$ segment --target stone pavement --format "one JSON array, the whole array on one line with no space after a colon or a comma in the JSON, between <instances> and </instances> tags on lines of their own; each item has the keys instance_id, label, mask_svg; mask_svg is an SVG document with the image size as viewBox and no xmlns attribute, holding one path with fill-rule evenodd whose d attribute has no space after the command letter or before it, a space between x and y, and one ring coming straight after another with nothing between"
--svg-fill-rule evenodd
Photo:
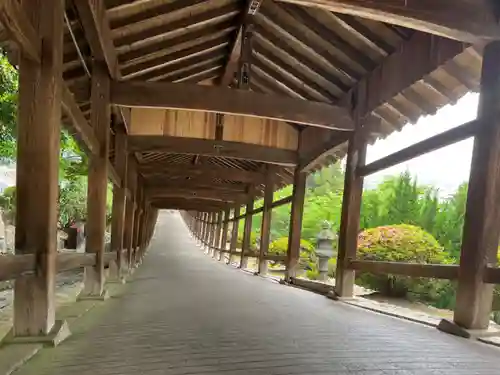
<instances>
[{"instance_id":1,"label":"stone pavement","mask_svg":"<svg viewBox=\"0 0 500 375\"><path fill-rule=\"evenodd\" d=\"M44 349L15 374L20 375L70 374L87 375L223 374L227 375L288 374L335 374L339 375L412 374L468 374L500 374L500 351L496 348L441 333L433 328L374 313L295 288L281 285L245 273L205 256L189 237L178 213L162 213L151 248L144 262L122 294L91 310L72 327L74 335L56 349Z\"/></svg>"}]
</instances>

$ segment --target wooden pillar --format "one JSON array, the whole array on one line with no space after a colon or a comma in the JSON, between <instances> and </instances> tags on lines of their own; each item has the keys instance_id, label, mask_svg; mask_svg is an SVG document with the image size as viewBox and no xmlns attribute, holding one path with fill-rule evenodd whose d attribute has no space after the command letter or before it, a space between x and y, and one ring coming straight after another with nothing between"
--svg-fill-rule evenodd
<instances>
[{"instance_id":1,"label":"wooden pillar","mask_svg":"<svg viewBox=\"0 0 500 375\"><path fill-rule=\"evenodd\" d=\"M348 269L349 260L355 259L357 248L357 238L358 234L363 185L363 179L356 171L365 164L366 154L366 143L360 131L355 131L351 136L349 141L345 176L341 218L339 240L339 248L337 257L336 278L336 282L335 291L338 296L345 297L351 297L353 293L355 274L354 270Z\"/></svg>"},{"instance_id":2,"label":"wooden pillar","mask_svg":"<svg viewBox=\"0 0 500 375\"><path fill-rule=\"evenodd\" d=\"M134 222L132 242L132 261L133 266L136 266L138 261L138 250L139 228L141 224L141 219L143 211L142 207L142 193L143 189L141 184L138 184L137 188L136 201L136 209L134 215Z\"/></svg>"},{"instance_id":3,"label":"wooden pillar","mask_svg":"<svg viewBox=\"0 0 500 375\"><path fill-rule=\"evenodd\" d=\"M231 239L230 246L230 251L229 255L228 264L231 264L232 258L236 252L237 243L238 237L239 224L239 220L233 220L232 223ZM234 207L233 214L233 218L239 217L240 213L240 207L241 206L237 205Z\"/></svg>"},{"instance_id":4,"label":"wooden pillar","mask_svg":"<svg viewBox=\"0 0 500 375\"><path fill-rule=\"evenodd\" d=\"M203 218L203 231L201 240L202 248L205 248L207 243L208 227L208 222L210 218L210 214L207 212L205 212Z\"/></svg>"},{"instance_id":5,"label":"wooden pillar","mask_svg":"<svg viewBox=\"0 0 500 375\"><path fill-rule=\"evenodd\" d=\"M484 120L477 123L478 127L474 142L463 232L457 295L454 316L454 320L457 325L470 329L484 329L488 327L492 304L493 292L493 284L484 284L483 280L486 266L495 266L500 233L500 177L499 173L500 153L500 119L499 115L500 105L500 41L494 41L485 46L483 56L483 62L478 117Z\"/></svg>"},{"instance_id":6,"label":"wooden pillar","mask_svg":"<svg viewBox=\"0 0 500 375\"><path fill-rule=\"evenodd\" d=\"M251 212L254 206L254 198L252 193L251 197L246 206L246 210L244 226L244 232L243 234L242 245L240 263L240 268L244 269L248 267L248 258L244 253L250 251L251 243L252 218L253 217ZM253 194L253 189L252 192Z\"/></svg>"},{"instance_id":7,"label":"wooden pillar","mask_svg":"<svg viewBox=\"0 0 500 375\"><path fill-rule=\"evenodd\" d=\"M110 82L106 66L100 62L94 62L92 69L91 106L91 125L100 144L99 152L89 157L86 238L86 253L96 253L96 266L85 268L84 285L80 297L99 297L104 295L104 264L103 260L105 244L106 216L106 206L108 175L108 165L110 122Z\"/></svg>"},{"instance_id":8,"label":"wooden pillar","mask_svg":"<svg viewBox=\"0 0 500 375\"><path fill-rule=\"evenodd\" d=\"M122 274L122 269L123 261L122 252L124 247L123 242L125 219L126 190L127 186L127 140L124 130L120 127L118 127L115 136L115 170L121 179L122 183L121 187L114 185L113 190L112 216L111 233L111 250L116 252L116 257L117 275L110 275L120 281Z\"/></svg>"},{"instance_id":9,"label":"wooden pillar","mask_svg":"<svg viewBox=\"0 0 500 375\"><path fill-rule=\"evenodd\" d=\"M205 246L208 254L209 252L210 254L210 248L211 230L212 222L214 217L212 212L208 214L207 221L205 239Z\"/></svg>"},{"instance_id":10,"label":"wooden pillar","mask_svg":"<svg viewBox=\"0 0 500 375\"><path fill-rule=\"evenodd\" d=\"M127 251L127 266L130 271L133 266L133 251L134 225L135 213L137 206L137 204L135 200L136 196L137 178L136 167L133 158L133 156L129 155L127 172L127 176L129 189L129 196L127 200L126 210L125 229L125 237L124 241L125 247Z\"/></svg>"},{"instance_id":11,"label":"wooden pillar","mask_svg":"<svg viewBox=\"0 0 500 375\"><path fill-rule=\"evenodd\" d=\"M299 263L300 251L300 244L303 213L307 174L301 171L297 168L294 173L293 191L292 196L290 219L288 242L286 266L285 280L289 282L291 277L297 277L297 268Z\"/></svg>"},{"instance_id":12,"label":"wooden pillar","mask_svg":"<svg viewBox=\"0 0 500 375\"><path fill-rule=\"evenodd\" d=\"M275 169L273 165L268 165L267 168L264 195L263 211L261 225L261 237L259 255L258 273L265 276L268 272L268 263L265 258L268 253L270 238L270 228L272 216L272 207L274 188Z\"/></svg>"},{"instance_id":13,"label":"wooden pillar","mask_svg":"<svg viewBox=\"0 0 500 375\"><path fill-rule=\"evenodd\" d=\"M224 219L222 229L221 244L220 246L221 250L219 258L219 262L225 259L225 254L227 242L227 238L229 221L230 211L228 207L224 212Z\"/></svg>"},{"instance_id":14,"label":"wooden pillar","mask_svg":"<svg viewBox=\"0 0 500 375\"><path fill-rule=\"evenodd\" d=\"M14 290L13 336L36 336L49 334L55 325L55 282L57 247L57 220L59 152L61 109L62 54L63 44L63 2L58 0L22 0L23 8L38 34L44 41L44 47L41 51L41 63L35 63L21 51L19 63L19 92L16 185L16 225L15 242L16 254L36 254L36 273L16 279Z\"/></svg>"},{"instance_id":15,"label":"wooden pillar","mask_svg":"<svg viewBox=\"0 0 500 375\"><path fill-rule=\"evenodd\" d=\"M222 224L223 218L223 213L222 211L217 213L217 219L215 227L214 244L213 246L214 248L213 258L219 259L221 246Z\"/></svg>"},{"instance_id":16,"label":"wooden pillar","mask_svg":"<svg viewBox=\"0 0 500 375\"><path fill-rule=\"evenodd\" d=\"M137 262L141 264L144 253L144 247L143 240L147 219L147 210L145 206L144 205L144 201L143 204L140 219L140 223L138 231L137 248L138 255L137 258Z\"/></svg>"},{"instance_id":17,"label":"wooden pillar","mask_svg":"<svg viewBox=\"0 0 500 375\"><path fill-rule=\"evenodd\" d=\"M218 222L220 214L219 212L214 212L213 217L211 225L211 231L210 244L209 246L211 255L215 257L215 252L217 236L217 232Z\"/></svg>"}]
</instances>

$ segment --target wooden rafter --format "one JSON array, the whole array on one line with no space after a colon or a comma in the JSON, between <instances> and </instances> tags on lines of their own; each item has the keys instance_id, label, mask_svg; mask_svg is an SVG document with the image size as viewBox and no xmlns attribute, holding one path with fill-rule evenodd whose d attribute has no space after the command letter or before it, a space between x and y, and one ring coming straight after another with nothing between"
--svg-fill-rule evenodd
<instances>
[{"instance_id":1,"label":"wooden rafter","mask_svg":"<svg viewBox=\"0 0 500 375\"><path fill-rule=\"evenodd\" d=\"M193 188L188 190L180 188L148 187L145 190L146 197L150 200L156 198L162 198L173 197L189 199L202 199L229 202L240 202L245 200L249 196L245 193L219 191L208 188Z\"/></svg>"},{"instance_id":2,"label":"wooden rafter","mask_svg":"<svg viewBox=\"0 0 500 375\"><path fill-rule=\"evenodd\" d=\"M139 164L139 172L148 177L151 174L160 173L166 177L185 177L198 178L202 177L208 179L221 179L231 181L237 181L247 183L253 183L258 184L263 182L263 176L262 172L256 171L249 171L232 168L223 168L207 164L185 165L180 165L168 164L161 162L156 162L158 163Z\"/></svg>"},{"instance_id":3,"label":"wooden rafter","mask_svg":"<svg viewBox=\"0 0 500 375\"><path fill-rule=\"evenodd\" d=\"M111 34L111 30L106 15L106 8L103 0L76 0L75 3L81 22L83 26L86 38L92 52L94 59L100 60L105 62L109 73L112 78L116 79L120 78L118 63L116 52Z\"/></svg>"},{"instance_id":4,"label":"wooden rafter","mask_svg":"<svg viewBox=\"0 0 500 375\"><path fill-rule=\"evenodd\" d=\"M299 123L307 125L343 130L352 130L352 120L347 110L342 107L324 103L300 100L278 96L264 95L249 91L237 90L221 87L210 87L150 82L116 82L112 82L111 95L112 104L134 107L152 107L203 111L259 117Z\"/></svg>"},{"instance_id":5,"label":"wooden rafter","mask_svg":"<svg viewBox=\"0 0 500 375\"><path fill-rule=\"evenodd\" d=\"M294 166L297 162L297 152L293 151L252 144L228 141L218 141L207 139L165 136L128 136L129 152L143 152L150 151L187 154L196 155L215 156L239 159L244 159L267 163L278 164L288 166Z\"/></svg>"},{"instance_id":6,"label":"wooden rafter","mask_svg":"<svg viewBox=\"0 0 500 375\"><path fill-rule=\"evenodd\" d=\"M385 0L372 1L368 0L277 0L281 2L292 3L299 5L319 8L338 13L346 14L407 27L425 32L463 41L474 42L485 40L500 39L500 27L494 13L493 3L488 0L478 0L474 1L466 0L407 0L403 1Z\"/></svg>"}]
</instances>

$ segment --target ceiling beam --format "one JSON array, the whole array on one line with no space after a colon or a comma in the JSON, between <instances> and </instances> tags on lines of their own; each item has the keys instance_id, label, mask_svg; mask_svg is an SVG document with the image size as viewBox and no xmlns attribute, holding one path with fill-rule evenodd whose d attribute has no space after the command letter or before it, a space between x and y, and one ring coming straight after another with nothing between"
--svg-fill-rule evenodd
<instances>
[{"instance_id":1,"label":"ceiling beam","mask_svg":"<svg viewBox=\"0 0 500 375\"><path fill-rule=\"evenodd\" d=\"M189 199L202 199L227 202L244 202L248 197L248 193L224 192L215 190L208 188L193 188L188 190L181 188L147 187L145 189L145 194L148 200L157 198L174 197Z\"/></svg>"},{"instance_id":2,"label":"ceiling beam","mask_svg":"<svg viewBox=\"0 0 500 375\"><path fill-rule=\"evenodd\" d=\"M150 204L155 207L163 209L169 209L190 210L203 212L210 211L219 211L224 209L228 207L228 203L224 202L220 202L216 201L203 199L167 198L154 198L149 200Z\"/></svg>"},{"instance_id":3,"label":"ceiling beam","mask_svg":"<svg viewBox=\"0 0 500 375\"><path fill-rule=\"evenodd\" d=\"M149 107L204 111L265 118L300 123L306 125L342 130L353 130L352 119L347 109L342 107L330 104L303 100L273 95L268 95L242 90L238 90L222 87L211 87L195 85L151 82L127 82L113 81L111 85L111 100L113 104L131 107Z\"/></svg>"},{"instance_id":4,"label":"ceiling beam","mask_svg":"<svg viewBox=\"0 0 500 375\"><path fill-rule=\"evenodd\" d=\"M243 10L239 24L239 28L231 45L230 53L224 68L224 73L220 80L219 85L224 86L230 85L234 78L235 73L238 69L242 46L242 42L245 25L248 27L253 23L253 17L258 11L264 0L247 0L244 11Z\"/></svg>"},{"instance_id":5,"label":"ceiling beam","mask_svg":"<svg viewBox=\"0 0 500 375\"><path fill-rule=\"evenodd\" d=\"M397 1L391 0L278 0L276 1L311 7L319 8L337 13L346 14L401 26L449 38L473 43L483 40L491 40L500 39L500 26L495 16L493 1L487 0L404 0Z\"/></svg>"},{"instance_id":6,"label":"ceiling beam","mask_svg":"<svg viewBox=\"0 0 500 375\"><path fill-rule=\"evenodd\" d=\"M150 151L174 153L222 157L250 160L260 162L289 166L294 166L297 162L297 152L295 151L252 144L228 141L219 141L207 139L167 136L128 136L129 152L152 152Z\"/></svg>"},{"instance_id":7,"label":"ceiling beam","mask_svg":"<svg viewBox=\"0 0 500 375\"><path fill-rule=\"evenodd\" d=\"M81 21L87 41L92 52L93 58L105 62L110 76L114 79L119 79L120 75L116 51L114 45L108 19L106 15L106 6L104 0L76 0L75 3L79 17Z\"/></svg>"},{"instance_id":8,"label":"ceiling beam","mask_svg":"<svg viewBox=\"0 0 500 375\"><path fill-rule=\"evenodd\" d=\"M160 174L165 177L178 178L185 178L189 177L198 179L199 178L203 178L207 180L214 179L218 179L238 182L259 184L264 182L264 176L262 172L254 171L249 171L232 168L228 168L218 167L214 165L207 164L185 165L178 165L168 164L157 162L159 163L138 164L139 172L147 178L151 175Z\"/></svg>"},{"instance_id":9,"label":"ceiling beam","mask_svg":"<svg viewBox=\"0 0 500 375\"><path fill-rule=\"evenodd\" d=\"M150 188L181 189L187 190L206 189L228 193L245 193L247 190L247 186L243 185L227 183L214 183L214 182L204 178L200 178L193 180L181 180L183 181L166 179L159 176L156 178L151 178L146 180L145 185Z\"/></svg>"}]
</instances>

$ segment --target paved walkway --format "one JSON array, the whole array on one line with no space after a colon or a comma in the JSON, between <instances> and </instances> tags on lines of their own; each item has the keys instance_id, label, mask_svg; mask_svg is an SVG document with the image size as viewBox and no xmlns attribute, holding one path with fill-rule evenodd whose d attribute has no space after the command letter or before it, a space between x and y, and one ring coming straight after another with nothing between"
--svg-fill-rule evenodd
<instances>
[{"instance_id":1,"label":"paved walkway","mask_svg":"<svg viewBox=\"0 0 500 375\"><path fill-rule=\"evenodd\" d=\"M333 301L312 293L278 284L244 273L206 257L188 236L178 214L162 213L149 254L122 296L112 299L84 316L80 326L75 328L73 336L58 348L43 350L15 375L44 374L106 375L201 374L250 375L261 374L335 374L339 375L412 374L500 374L500 350L441 333L435 329L381 315Z\"/></svg>"}]
</instances>

